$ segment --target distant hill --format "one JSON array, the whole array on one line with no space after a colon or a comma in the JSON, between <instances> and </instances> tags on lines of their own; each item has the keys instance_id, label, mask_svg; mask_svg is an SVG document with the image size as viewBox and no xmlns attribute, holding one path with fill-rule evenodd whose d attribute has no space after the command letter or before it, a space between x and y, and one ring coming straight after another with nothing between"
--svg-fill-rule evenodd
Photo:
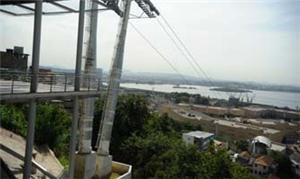
<instances>
[{"instance_id":1,"label":"distant hill","mask_svg":"<svg viewBox=\"0 0 300 179\"><path fill-rule=\"evenodd\" d=\"M177 85L181 84L209 86L236 89L257 90L272 91L289 92L300 93L300 86L285 85L269 84L265 84L257 82L243 82L233 81L219 80L215 80L211 82L205 79L187 75L181 76L177 74L171 73L162 73L140 72L132 72L127 70L123 70L122 79L121 79L123 83L131 83L154 84L172 84ZM49 67L45 66L41 68L50 68L53 72L62 73L74 73L75 69L66 69L58 67ZM102 72L101 68L96 70L102 74L103 72L103 76L102 80L107 83L108 74L107 70Z\"/></svg>"}]
</instances>

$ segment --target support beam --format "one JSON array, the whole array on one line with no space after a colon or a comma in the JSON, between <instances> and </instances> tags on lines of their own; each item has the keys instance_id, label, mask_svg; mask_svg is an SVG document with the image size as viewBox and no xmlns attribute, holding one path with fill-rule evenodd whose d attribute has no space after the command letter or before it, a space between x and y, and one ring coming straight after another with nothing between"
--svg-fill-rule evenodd
<instances>
[{"instance_id":1,"label":"support beam","mask_svg":"<svg viewBox=\"0 0 300 179\"><path fill-rule=\"evenodd\" d=\"M77 46L76 59L75 76L75 88L74 86L75 91L80 91L80 77L81 73L82 57L83 42L84 28L84 23L85 5L85 0L80 0L79 15L78 29Z\"/></svg>"},{"instance_id":2,"label":"support beam","mask_svg":"<svg viewBox=\"0 0 300 179\"><path fill-rule=\"evenodd\" d=\"M76 12L76 10L63 5L54 1L49 1L49 3L53 4L53 5L61 8L68 11L72 12Z\"/></svg>"},{"instance_id":3,"label":"support beam","mask_svg":"<svg viewBox=\"0 0 300 179\"><path fill-rule=\"evenodd\" d=\"M49 16L58 15L67 14L74 13L78 13L80 12L76 10L75 12L66 11L62 11L48 12L43 12L43 15ZM31 16L35 14L33 13L18 13L18 14L10 12L13 14L10 15L19 16ZM106 11L111 9L105 8L99 8L94 10L90 9L85 10L85 12L98 11ZM9 12L11 11L7 11Z\"/></svg>"},{"instance_id":4,"label":"support beam","mask_svg":"<svg viewBox=\"0 0 300 179\"><path fill-rule=\"evenodd\" d=\"M76 92L80 91L80 78L81 72L82 54L83 40L84 24L85 0L80 0L79 5L79 14L78 27L77 48L76 57L75 78L75 84L74 88ZM69 166L69 170L68 177L70 178L74 178L75 161L76 143L76 133L78 126L78 120L79 102L78 97L75 97L73 103L73 117L72 124L71 139L69 157L69 162L70 162Z\"/></svg>"},{"instance_id":5,"label":"support beam","mask_svg":"<svg viewBox=\"0 0 300 179\"><path fill-rule=\"evenodd\" d=\"M95 98L86 98L80 100L79 104L80 108L79 115L79 134L78 151L75 158L75 171L74 178L92 178L95 173L96 161L96 153L92 149L91 145L94 114L94 110ZM96 66L97 37L98 11L92 11L85 14L85 24L83 54L83 67L84 65L83 74L83 79L82 84L83 88L90 88L90 86L95 87L96 77ZM87 0L86 3L87 9L98 9L98 5L95 1L91 0ZM92 84L89 83L92 82Z\"/></svg>"},{"instance_id":6,"label":"support beam","mask_svg":"<svg viewBox=\"0 0 300 179\"><path fill-rule=\"evenodd\" d=\"M84 67L83 71L84 75L83 74L84 79L82 82L83 88L88 88L91 84L88 82L92 82L92 87L96 87L96 72L97 63L96 65L97 59L96 61L97 53L97 37L98 15L98 11L92 11L87 13L86 12L85 21L84 43L83 50L83 63ZM79 131L80 129L79 145L79 149L78 154L87 154L91 152L91 146L92 126L90 123L92 122L94 114L94 108L95 98L87 98L80 101L80 124ZM95 1L87 0L87 9L97 9L98 5Z\"/></svg>"},{"instance_id":7,"label":"support beam","mask_svg":"<svg viewBox=\"0 0 300 179\"><path fill-rule=\"evenodd\" d=\"M79 101L78 96L76 96L73 100L73 111L72 120L71 135L70 144L69 161L69 165L68 178L74 178L75 161L76 143L76 136L78 125L78 121Z\"/></svg>"},{"instance_id":8,"label":"support beam","mask_svg":"<svg viewBox=\"0 0 300 179\"><path fill-rule=\"evenodd\" d=\"M19 14L13 13L13 12L1 9L0 8L0 12L2 12L9 15L17 16Z\"/></svg>"},{"instance_id":9,"label":"support beam","mask_svg":"<svg viewBox=\"0 0 300 179\"><path fill-rule=\"evenodd\" d=\"M102 118L102 122L99 130L97 142L98 147L97 151L96 170L96 177L102 178L106 177L111 173L112 165L112 158L109 154L109 149L111 137L112 129L114 121L115 114L118 96L121 75L123 63L126 36L131 4L131 0L123 0L123 15L120 19L118 32L116 44L112 61L112 65L110 73L109 84L107 93L107 97Z\"/></svg>"},{"instance_id":10,"label":"support beam","mask_svg":"<svg viewBox=\"0 0 300 179\"><path fill-rule=\"evenodd\" d=\"M35 93L37 92L38 82L39 62L40 58L40 48L41 34L42 12L42 0L37 0L35 3L34 28L33 39L32 64L32 76L31 80L30 93ZM29 179L31 175L32 161L32 151L34 143L35 117L36 119L36 101L31 99L30 104L28 118L28 124L27 131L26 144L24 165L24 169L23 178L25 179Z\"/></svg>"},{"instance_id":11,"label":"support beam","mask_svg":"<svg viewBox=\"0 0 300 179\"><path fill-rule=\"evenodd\" d=\"M119 5L114 3L110 3L104 4L106 3L101 2L98 0L93 0L94 2L100 5L108 8L109 9L113 10L117 15L122 16L123 16L123 13L118 6Z\"/></svg>"},{"instance_id":12,"label":"support beam","mask_svg":"<svg viewBox=\"0 0 300 179\"><path fill-rule=\"evenodd\" d=\"M116 105L117 101L121 75L123 63L126 36L131 2L133 0L124 0L124 16L120 19L118 32L117 37L116 46L114 50L113 62L110 73L109 83L106 102L103 115L103 127L99 130L97 142L98 146L98 154L109 155L109 147L111 135L112 127L114 121L114 117Z\"/></svg>"},{"instance_id":13,"label":"support beam","mask_svg":"<svg viewBox=\"0 0 300 179\"><path fill-rule=\"evenodd\" d=\"M33 99L37 100L38 101L44 101L54 99L71 99L77 96L81 98L97 97L98 96L101 94L100 91L93 90L90 91L75 91L61 92L43 93L45 92L37 93L29 93L1 94L0 97L0 101L1 103L10 102L8 103L17 102L27 102Z\"/></svg>"},{"instance_id":14,"label":"support beam","mask_svg":"<svg viewBox=\"0 0 300 179\"><path fill-rule=\"evenodd\" d=\"M31 11L34 11L34 9L30 7L20 4L15 5L17 6L24 9Z\"/></svg>"},{"instance_id":15,"label":"support beam","mask_svg":"<svg viewBox=\"0 0 300 179\"><path fill-rule=\"evenodd\" d=\"M43 173L43 174L52 179L57 179L55 178L57 177L52 174L45 168L34 160L32 160L32 163L34 167L35 167ZM14 157L18 159L23 161L24 159L23 155L22 155L11 149L2 144L0 144L0 149L8 153Z\"/></svg>"}]
</instances>

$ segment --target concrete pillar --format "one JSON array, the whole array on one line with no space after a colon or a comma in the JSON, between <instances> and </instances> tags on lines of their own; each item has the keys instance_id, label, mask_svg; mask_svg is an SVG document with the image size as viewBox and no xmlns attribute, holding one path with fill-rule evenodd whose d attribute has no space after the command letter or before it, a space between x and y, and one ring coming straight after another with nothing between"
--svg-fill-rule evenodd
<instances>
[{"instance_id":1,"label":"concrete pillar","mask_svg":"<svg viewBox=\"0 0 300 179\"><path fill-rule=\"evenodd\" d=\"M92 87L96 87L96 77L95 79L96 71L96 64L97 32L97 27L98 11L88 11L85 16L85 28L86 30L84 34L83 50L83 54L82 56L84 69L83 70L83 81L82 83L84 89L91 85L89 82L93 83ZM80 128L79 145L79 153L90 153L91 151L92 124L94 115L94 108L95 98L87 98L80 101L80 123L79 130ZM98 9L98 4L91 0L87 0L87 9Z\"/></svg>"},{"instance_id":2,"label":"concrete pillar","mask_svg":"<svg viewBox=\"0 0 300 179\"><path fill-rule=\"evenodd\" d=\"M95 171L96 161L96 153L92 151L91 145L93 121L94 115L94 109L95 97L80 99L79 130L79 149L76 154L75 163L76 161L75 170L75 178L90 178L94 175ZM85 28L83 44L83 53L81 58L83 59L82 64L84 68L81 70L83 71L82 76L82 88L88 88L90 87L95 88L97 84L96 77L96 59L97 37L98 10L85 13ZM87 9L98 9L98 4L91 0L86 0Z\"/></svg>"},{"instance_id":3,"label":"concrete pillar","mask_svg":"<svg viewBox=\"0 0 300 179\"><path fill-rule=\"evenodd\" d=\"M75 82L74 87L75 91L80 91L80 77L81 73L82 53L83 40L84 24L84 20L85 4L85 0L80 0L79 3L79 11L77 39L76 63L75 72ZM69 158L69 165L68 178L72 179L73 177L74 179L75 161L75 156L77 140L77 136L79 108L79 100L77 96L73 99L73 111L72 120L71 137L70 141Z\"/></svg>"},{"instance_id":4,"label":"concrete pillar","mask_svg":"<svg viewBox=\"0 0 300 179\"><path fill-rule=\"evenodd\" d=\"M104 178L110 175L112 167L112 159L109 153L109 148L112 130L114 120L117 101L120 83L121 73L122 71L124 52L126 35L130 9L131 4L131 0L123 0L123 16L120 20L119 25L116 44L112 61L112 67L110 73L109 84L107 93L107 97L102 119L103 119L102 123L99 130L97 142L98 146L97 154L96 169L96 177L100 178Z\"/></svg>"}]
</instances>

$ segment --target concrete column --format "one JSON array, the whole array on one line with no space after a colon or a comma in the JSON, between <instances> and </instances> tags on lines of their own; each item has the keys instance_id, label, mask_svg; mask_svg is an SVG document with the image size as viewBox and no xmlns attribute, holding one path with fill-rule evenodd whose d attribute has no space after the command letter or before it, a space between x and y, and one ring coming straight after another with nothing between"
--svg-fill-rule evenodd
<instances>
[{"instance_id":1,"label":"concrete column","mask_svg":"<svg viewBox=\"0 0 300 179\"><path fill-rule=\"evenodd\" d=\"M39 61L40 59L40 48L41 34L42 12L42 0L38 0L35 2L34 23L33 45L32 58L32 74L30 88L30 93L37 93L38 83ZM35 100L31 100L29 104L28 124L26 142L26 144L24 166L23 178L25 179L29 179L31 175L32 163L32 153L34 142L35 123L36 113L36 102Z\"/></svg>"},{"instance_id":2,"label":"concrete column","mask_svg":"<svg viewBox=\"0 0 300 179\"><path fill-rule=\"evenodd\" d=\"M79 124L80 122L79 131L79 149L77 153L76 152L75 178L90 178L94 175L95 171L96 163L96 153L92 151L91 146L92 132L94 113L94 108L95 98L91 97L80 100L80 105ZM91 0L86 1L88 10L93 9L85 14L85 28L83 44L82 64L84 68L83 71L83 79L82 84L83 88L95 88L97 83L96 78L96 61L97 35L98 11L94 9L98 9L98 4Z\"/></svg>"},{"instance_id":3,"label":"concrete column","mask_svg":"<svg viewBox=\"0 0 300 179\"><path fill-rule=\"evenodd\" d=\"M116 44L112 61L112 65L110 73L109 83L106 102L102 118L103 120L99 130L97 143L98 145L96 165L96 176L100 178L107 177L111 172L112 159L109 155L109 147L110 143L113 124L114 120L117 101L120 83L121 73L122 71L124 52L126 35L131 3L131 0L123 0L123 16L120 20L119 25Z\"/></svg>"},{"instance_id":4,"label":"concrete column","mask_svg":"<svg viewBox=\"0 0 300 179\"><path fill-rule=\"evenodd\" d=\"M84 88L88 88L88 86L95 88L97 83L96 78L96 62L97 40L97 31L98 15L98 11L91 11L86 13L85 18L85 26L86 32L85 30L84 36L83 57L82 55L83 60L84 70L83 68L84 79L82 84ZM87 98L80 101L80 125L79 130L80 128L79 145L79 153L82 153L86 154L91 152L91 147L92 127L94 115L94 108L95 98ZM95 1L87 0L87 9L98 9L98 5Z\"/></svg>"},{"instance_id":5,"label":"concrete column","mask_svg":"<svg viewBox=\"0 0 300 179\"><path fill-rule=\"evenodd\" d=\"M74 87L75 91L80 91L80 77L81 73L82 53L83 40L84 24L84 20L85 4L85 0L80 0L79 5L78 29L77 40L76 64L75 71L75 82ZM73 113L72 120L71 137L70 141L69 158L69 165L68 178L71 178L70 179L74 178L75 160L76 144L78 124L79 106L79 100L76 96L73 100Z\"/></svg>"}]
</instances>

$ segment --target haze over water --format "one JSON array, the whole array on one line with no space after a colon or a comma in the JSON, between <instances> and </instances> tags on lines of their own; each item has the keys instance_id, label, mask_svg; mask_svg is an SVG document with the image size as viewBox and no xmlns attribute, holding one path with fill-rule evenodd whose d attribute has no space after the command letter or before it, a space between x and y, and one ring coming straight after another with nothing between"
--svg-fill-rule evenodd
<instances>
[{"instance_id":1,"label":"haze over water","mask_svg":"<svg viewBox=\"0 0 300 179\"><path fill-rule=\"evenodd\" d=\"M229 95L234 95L235 97L239 97L241 93L229 93L218 91L212 91L209 89L213 87L202 86L190 85L185 87L194 87L197 89L191 89L173 88L174 85L164 84L145 84L127 83L123 83L122 82L121 87L147 90L161 92L186 92L192 94L199 94L203 96L208 96L214 98L224 99L228 99ZM271 91L252 90L251 89L252 93L249 93L249 98L250 97L254 96L253 103L263 104L281 107L287 107L295 109L297 105L298 106L300 107L300 93L281 92ZM242 93L243 96L245 96L245 93ZM181 85L184 86L186 85Z\"/></svg>"}]
</instances>

